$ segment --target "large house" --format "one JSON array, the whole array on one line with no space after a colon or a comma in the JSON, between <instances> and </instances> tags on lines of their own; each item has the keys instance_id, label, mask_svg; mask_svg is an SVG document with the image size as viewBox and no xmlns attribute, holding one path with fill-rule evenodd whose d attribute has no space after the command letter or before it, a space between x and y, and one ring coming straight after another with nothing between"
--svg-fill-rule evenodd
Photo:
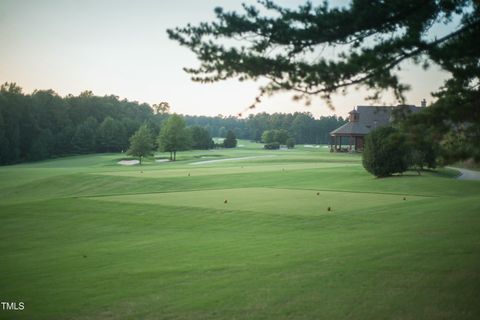
<instances>
[{"instance_id":1,"label":"large house","mask_svg":"<svg viewBox=\"0 0 480 320\"><path fill-rule=\"evenodd\" d=\"M411 113L417 112L427 105L424 99L419 107L412 105L400 105L392 107L386 106L358 106L349 112L349 121L345 124L331 132L331 146L330 148L331 152L354 152L363 150L364 138L368 133L376 128L389 125L394 119L395 115Z\"/></svg>"}]
</instances>

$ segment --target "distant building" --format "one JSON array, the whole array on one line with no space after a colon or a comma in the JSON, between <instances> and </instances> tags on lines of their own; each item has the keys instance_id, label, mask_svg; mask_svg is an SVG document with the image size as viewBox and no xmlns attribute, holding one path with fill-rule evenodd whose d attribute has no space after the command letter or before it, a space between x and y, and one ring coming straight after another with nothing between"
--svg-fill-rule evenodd
<instances>
[{"instance_id":1,"label":"distant building","mask_svg":"<svg viewBox=\"0 0 480 320\"><path fill-rule=\"evenodd\" d=\"M334 130L330 133L331 137L331 152L358 152L363 150L364 142L364 137L371 131L382 126L388 126L394 119L396 117L420 111L426 104L425 100L423 100L420 107L412 105L401 105L393 107L383 106L358 106L349 112L349 122Z\"/></svg>"}]
</instances>

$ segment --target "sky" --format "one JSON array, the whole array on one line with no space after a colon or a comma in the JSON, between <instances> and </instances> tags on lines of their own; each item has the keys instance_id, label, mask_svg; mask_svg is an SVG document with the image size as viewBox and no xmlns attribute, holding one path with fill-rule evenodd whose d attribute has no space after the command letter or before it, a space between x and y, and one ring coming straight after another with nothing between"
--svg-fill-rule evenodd
<instances>
[{"instance_id":1,"label":"sky","mask_svg":"<svg viewBox=\"0 0 480 320\"><path fill-rule=\"evenodd\" d=\"M231 10L240 10L242 1L251 5L256 1L214 0L150 0L127 1L123 0L29 0L0 0L0 82L16 82L27 94L36 89L52 89L62 96L69 94L78 95L81 91L90 90L97 95L116 95L121 98L154 104L165 101L170 104L172 112L195 115L236 115L250 105L258 93L260 83L231 80L210 84L203 84L192 82L189 75L183 71L182 67L194 67L199 64L193 53L168 38L166 29L204 21L212 21L214 17L213 9L218 6ZM292 101L290 93L283 93L265 99L250 113L310 111L315 117L335 114L344 117L355 105L371 104L365 100L369 93L352 89L344 96L340 95L332 97L335 110L330 110L324 101L314 97L312 105L307 107L301 103ZM411 63L402 65L401 79L412 86L412 90L406 94L406 103L419 105L423 97L429 102L434 101L430 93L437 90L448 75L435 67L425 71ZM303 0L277 0L278 4L293 7L303 4ZM392 96L386 94L382 102L388 105L396 103ZM348 2L339 0L334 2L341 5Z\"/></svg>"}]
</instances>

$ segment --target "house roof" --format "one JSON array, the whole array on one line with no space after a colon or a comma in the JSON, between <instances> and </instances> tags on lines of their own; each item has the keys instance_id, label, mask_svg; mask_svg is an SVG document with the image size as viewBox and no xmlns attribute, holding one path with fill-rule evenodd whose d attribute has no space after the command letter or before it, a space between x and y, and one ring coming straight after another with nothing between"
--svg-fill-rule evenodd
<instances>
[{"instance_id":1,"label":"house roof","mask_svg":"<svg viewBox=\"0 0 480 320\"><path fill-rule=\"evenodd\" d=\"M392 111L396 108L404 108L405 112L417 112L421 110L421 108L414 106L408 105L406 106L399 106L395 107L383 106L357 106L356 110L359 114L359 118L358 121L351 121L334 130L329 134L333 135L365 135L375 128L389 125L392 120Z\"/></svg>"},{"instance_id":2,"label":"house roof","mask_svg":"<svg viewBox=\"0 0 480 320\"><path fill-rule=\"evenodd\" d=\"M348 122L346 123L340 127L334 130L329 134L334 135L343 135L341 134L348 135L365 135L369 133L371 131L365 125L359 122Z\"/></svg>"}]
</instances>

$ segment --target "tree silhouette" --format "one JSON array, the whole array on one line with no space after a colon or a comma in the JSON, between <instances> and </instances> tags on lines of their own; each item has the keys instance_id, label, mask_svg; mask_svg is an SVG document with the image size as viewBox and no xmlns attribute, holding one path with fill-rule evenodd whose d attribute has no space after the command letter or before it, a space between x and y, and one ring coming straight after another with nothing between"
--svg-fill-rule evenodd
<instances>
[{"instance_id":1,"label":"tree silhouette","mask_svg":"<svg viewBox=\"0 0 480 320\"><path fill-rule=\"evenodd\" d=\"M370 99L376 100L386 90L392 90L397 100L403 104L405 91L409 89L408 85L400 81L399 74L403 62L409 61L427 68L433 63L439 66L451 75L436 95L438 99L428 114L426 121L438 129L439 139L458 136L462 137L462 144L452 143L459 152L451 152L452 159L474 155L480 162L480 107L478 103L480 99L480 2L475 0L400 0L378 1L352 0L348 6L330 8L327 1L315 6L309 1L295 9L283 8L270 0L259 0L260 7L243 4L243 12L227 12L220 8L215 8L216 21L167 30L169 37L192 51L200 62L200 67L184 69L192 75L192 80L205 83L234 78L241 80L265 78L269 81L260 88L260 93L249 108L255 108L262 96L284 91L292 91L296 93L293 99L304 100L308 105L313 95L321 97L331 104L331 94L344 93L348 87L363 87L371 91ZM446 29L438 27L451 23ZM304 139L296 135L297 140Z\"/></svg>"}]
</instances>

